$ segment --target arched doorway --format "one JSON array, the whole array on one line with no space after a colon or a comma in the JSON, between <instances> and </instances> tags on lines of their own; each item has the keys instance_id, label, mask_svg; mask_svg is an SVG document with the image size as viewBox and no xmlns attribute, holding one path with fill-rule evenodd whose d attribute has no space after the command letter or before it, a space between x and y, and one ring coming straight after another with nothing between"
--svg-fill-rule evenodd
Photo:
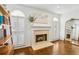
<instances>
[{"instance_id":1,"label":"arched doorway","mask_svg":"<svg viewBox=\"0 0 79 59\"><path fill-rule=\"evenodd\" d=\"M65 24L65 39L66 41L70 41L72 44L79 45L79 19L72 19L68 20Z\"/></svg>"},{"instance_id":2,"label":"arched doorway","mask_svg":"<svg viewBox=\"0 0 79 59\"><path fill-rule=\"evenodd\" d=\"M12 35L14 48L24 47L23 46L25 45L24 34L24 24L25 16L23 12L19 10L15 10L11 12L11 19L12 31Z\"/></svg>"}]
</instances>

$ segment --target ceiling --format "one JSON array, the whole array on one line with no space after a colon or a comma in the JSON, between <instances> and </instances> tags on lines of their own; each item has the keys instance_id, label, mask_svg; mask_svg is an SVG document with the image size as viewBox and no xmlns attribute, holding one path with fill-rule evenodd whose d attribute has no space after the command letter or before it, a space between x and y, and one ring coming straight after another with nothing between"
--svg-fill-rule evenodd
<instances>
[{"instance_id":1,"label":"ceiling","mask_svg":"<svg viewBox=\"0 0 79 59\"><path fill-rule=\"evenodd\" d=\"M56 13L61 14L67 13L77 9L79 9L79 4L29 4L27 5L35 8L37 8L42 9L48 11Z\"/></svg>"}]
</instances>

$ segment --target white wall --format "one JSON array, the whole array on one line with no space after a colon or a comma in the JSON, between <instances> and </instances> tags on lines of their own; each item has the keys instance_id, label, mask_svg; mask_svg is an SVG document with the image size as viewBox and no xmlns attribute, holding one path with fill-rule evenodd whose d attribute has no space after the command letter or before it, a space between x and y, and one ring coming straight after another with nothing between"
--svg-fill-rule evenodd
<instances>
[{"instance_id":1,"label":"white wall","mask_svg":"<svg viewBox=\"0 0 79 59\"><path fill-rule=\"evenodd\" d=\"M72 11L69 13L68 13L61 15L60 20L61 18L60 23L60 39L64 39L65 29L65 23L66 21L72 19L70 18L74 18L79 19L79 9Z\"/></svg>"},{"instance_id":2,"label":"white wall","mask_svg":"<svg viewBox=\"0 0 79 59\"><path fill-rule=\"evenodd\" d=\"M31 24L28 19L28 17L29 15L34 13L34 12L38 14L40 13L38 12L45 13L49 16L48 20L48 24L52 26L51 27L49 34L49 41L53 41L53 34L54 36L53 31L53 26L54 22L53 24L53 18L56 17L59 19L60 22L59 15L57 14L48 12L40 9L32 8L27 6L21 5L7 5L7 7L10 11L11 12L14 10L18 10L22 11L25 15L26 16L25 21L25 27L26 25L25 30L25 37L26 45L29 46L30 46L31 41L32 37L32 29ZM60 29L59 26L59 22L58 24L58 28L59 30ZM58 35L60 31L58 30ZM57 39L59 39L59 34L58 37Z\"/></svg>"}]
</instances>

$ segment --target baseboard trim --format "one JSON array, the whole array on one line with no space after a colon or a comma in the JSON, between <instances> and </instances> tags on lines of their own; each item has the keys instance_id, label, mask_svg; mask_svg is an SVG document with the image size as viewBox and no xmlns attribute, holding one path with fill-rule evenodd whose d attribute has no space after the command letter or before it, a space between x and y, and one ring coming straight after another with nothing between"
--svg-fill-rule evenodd
<instances>
[{"instance_id":1,"label":"baseboard trim","mask_svg":"<svg viewBox=\"0 0 79 59\"><path fill-rule=\"evenodd\" d=\"M14 50L24 48L28 48L32 46L18 46L20 47L15 47Z\"/></svg>"},{"instance_id":2,"label":"baseboard trim","mask_svg":"<svg viewBox=\"0 0 79 59\"><path fill-rule=\"evenodd\" d=\"M58 40L50 41L53 43L58 42L56 41L61 41L59 38Z\"/></svg>"}]
</instances>

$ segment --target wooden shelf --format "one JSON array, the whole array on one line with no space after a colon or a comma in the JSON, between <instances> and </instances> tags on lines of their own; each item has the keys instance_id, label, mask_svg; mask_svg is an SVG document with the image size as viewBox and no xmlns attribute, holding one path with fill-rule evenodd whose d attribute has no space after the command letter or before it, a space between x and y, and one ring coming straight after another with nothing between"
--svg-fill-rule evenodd
<instances>
[{"instance_id":1,"label":"wooden shelf","mask_svg":"<svg viewBox=\"0 0 79 59\"><path fill-rule=\"evenodd\" d=\"M12 40L11 35L12 35L11 31L11 25L9 12L5 7L4 5L0 4L0 11L3 17L4 17L3 20L3 24L8 25L9 25L9 27L10 29L6 29L6 30L10 30L10 35L6 35L8 36L2 38L1 40L0 38L0 55L7 55L11 54L11 53L13 50L12 44L11 46L8 41L11 39L11 44L12 42ZM4 27L5 28L7 27L3 26L2 27L4 31Z\"/></svg>"},{"instance_id":2,"label":"wooden shelf","mask_svg":"<svg viewBox=\"0 0 79 59\"><path fill-rule=\"evenodd\" d=\"M8 12L3 5L0 4L0 11L1 11L3 15L9 16Z\"/></svg>"},{"instance_id":3,"label":"wooden shelf","mask_svg":"<svg viewBox=\"0 0 79 59\"><path fill-rule=\"evenodd\" d=\"M0 46L6 43L11 37L12 36L8 35L7 36L1 39L0 40Z\"/></svg>"}]
</instances>

